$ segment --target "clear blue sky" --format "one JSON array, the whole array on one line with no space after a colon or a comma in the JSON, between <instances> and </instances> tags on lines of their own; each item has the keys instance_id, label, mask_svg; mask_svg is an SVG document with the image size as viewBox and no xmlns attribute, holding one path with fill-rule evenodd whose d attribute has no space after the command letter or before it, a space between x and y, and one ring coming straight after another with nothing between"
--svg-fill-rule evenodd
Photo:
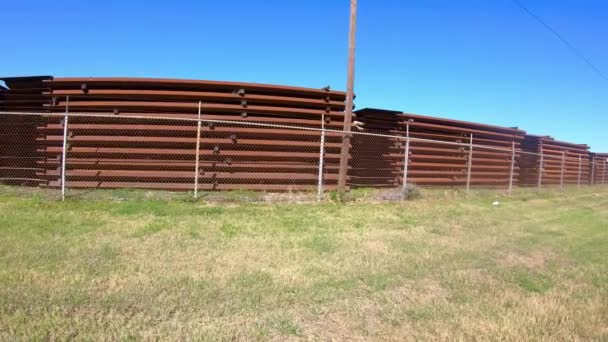
<instances>
[{"instance_id":1,"label":"clear blue sky","mask_svg":"<svg viewBox=\"0 0 608 342\"><path fill-rule=\"evenodd\" d=\"M345 89L349 0L306 0L156 1L4 0L0 7L0 18L3 27L0 75L113 76L168 77L247 81ZM599 77L552 35L508 0L360 0L357 45L356 108L377 107L522 128L533 134L549 134L558 139L591 145L593 150L608 152L608 82ZM521 0L586 54L599 68L608 74L608 0Z\"/></svg>"}]
</instances>

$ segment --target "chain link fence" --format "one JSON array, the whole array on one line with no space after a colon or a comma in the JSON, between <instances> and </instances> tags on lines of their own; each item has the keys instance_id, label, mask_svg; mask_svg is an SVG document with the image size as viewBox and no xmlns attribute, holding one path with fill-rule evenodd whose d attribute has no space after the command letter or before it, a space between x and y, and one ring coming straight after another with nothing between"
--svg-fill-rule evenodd
<instances>
[{"instance_id":1,"label":"chain link fence","mask_svg":"<svg viewBox=\"0 0 608 342\"><path fill-rule=\"evenodd\" d=\"M202 112L198 119L156 115L120 115L113 113L34 113L0 112L0 182L6 186L28 188L47 188L58 197L75 196L82 191L105 189L137 189L187 191L196 199L203 193L218 191L252 191L268 193L304 193L320 201L337 187L343 131L325 128L323 119L317 126L295 126L283 123L218 120L206 119ZM606 159L587 158L523 151L516 141L495 143L464 134L455 140L427 134L411 135L407 125L403 130L389 133L363 129L355 126L351 133L351 152L348 171L349 188L378 188L391 193L392 198L401 198L410 186L481 188L499 188L510 192L520 184L539 187L553 186L606 184ZM532 168L534 172L522 175L523 167Z\"/></svg>"},{"instance_id":2,"label":"chain link fence","mask_svg":"<svg viewBox=\"0 0 608 342\"><path fill-rule=\"evenodd\" d=\"M606 181L608 181L608 154L604 153L604 154L595 155L592 157L591 170L591 184L605 184Z\"/></svg>"}]
</instances>

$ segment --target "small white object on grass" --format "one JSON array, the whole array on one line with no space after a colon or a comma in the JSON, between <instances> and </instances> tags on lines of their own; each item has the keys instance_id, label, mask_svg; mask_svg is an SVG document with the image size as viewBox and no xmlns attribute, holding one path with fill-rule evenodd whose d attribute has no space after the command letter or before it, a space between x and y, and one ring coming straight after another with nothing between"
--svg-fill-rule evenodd
<instances>
[{"instance_id":1,"label":"small white object on grass","mask_svg":"<svg viewBox=\"0 0 608 342\"><path fill-rule=\"evenodd\" d=\"M492 204L493 207L496 207L500 206L500 202L498 201L494 201Z\"/></svg>"}]
</instances>

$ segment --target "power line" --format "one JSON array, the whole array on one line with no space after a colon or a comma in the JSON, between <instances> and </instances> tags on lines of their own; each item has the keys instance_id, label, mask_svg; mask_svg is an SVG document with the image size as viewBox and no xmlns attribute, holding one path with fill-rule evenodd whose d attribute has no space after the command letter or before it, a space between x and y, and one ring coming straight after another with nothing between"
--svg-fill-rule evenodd
<instances>
[{"instance_id":1,"label":"power line","mask_svg":"<svg viewBox=\"0 0 608 342\"><path fill-rule=\"evenodd\" d=\"M519 1L517 0L512 0L518 7L542 25L561 41L567 47L578 57L584 61L597 75L604 79L608 81L608 77L597 67L579 50L563 36L555 29L549 25Z\"/></svg>"}]
</instances>

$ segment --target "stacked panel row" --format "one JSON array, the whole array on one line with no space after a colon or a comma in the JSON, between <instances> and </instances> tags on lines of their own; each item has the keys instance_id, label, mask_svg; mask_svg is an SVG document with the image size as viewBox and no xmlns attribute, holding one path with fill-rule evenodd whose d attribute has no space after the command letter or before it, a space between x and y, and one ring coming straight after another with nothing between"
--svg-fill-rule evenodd
<instances>
[{"instance_id":1,"label":"stacked panel row","mask_svg":"<svg viewBox=\"0 0 608 342\"><path fill-rule=\"evenodd\" d=\"M5 115L0 116L0 183L12 185L37 186L44 186L48 185L48 179L43 175L44 169L39 165L42 157L40 150L44 148L44 144L40 139L38 128L45 123L46 119L38 115ZM49 101L42 94L46 89L43 80L51 78L47 76L35 77L18 77L1 79L6 86L0 86L0 110L24 113L32 111L41 112L44 104Z\"/></svg>"},{"instance_id":2,"label":"stacked panel row","mask_svg":"<svg viewBox=\"0 0 608 342\"><path fill-rule=\"evenodd\" d=\"M592 153L591 156L591 176L590 174L592 184L607 184L608 180L608 153Z\"/></svg>"},{"instance_id":3,"label":"stacked panel row","mask_svg":"<svg viewBox=\"0 0 608 342\"><path fill-rule=\"evenodd\" d=\"M199 190L228 190L233 189L279 191L312 189L317 185L321 134L314 130L292 129L286 126L338 129L342 126L345 93L330 90L231 82L155 79L109 78L49 78L37 80L36 86L8 82L8 95L1 103L4 110L41 110L51 113L71 112L67 127L66 185L70 188L133 188L191 190L197 182ZM36 177L52 188L60 186L64 122L62 115L48 115L29 129L34 137L28 144L34 148L26 153L36 158ZM337 180L341 137L334 133L325 136L325 161L323 179L327 188L335 187ZM33 93L36 88L37 93L23 101L23 93ZM200 130L198 125L199 113L201 121Z\"/></svg>"},{"instance_id":4,"label":"stacked panel row","mask_svg":"<svg viewBox=\"0 0 608 342\"><path fill-rule=\"evenodd\" d=\"M277 191L315 189L320 177L327 190L337 185L341 143L345 93L330 90L234 82L129 78L54 78L49 76L2 78L5 84L0 86L0 110L21 113L17 115L4 114L0 116L0 182L8 184L59 187L62 183L63 145L66 138L66 184L72 188L138 188L184 190L225 190L236 189ZM606 182L608 154L590 154L588 146L559 141L550 137L528 135L518 129L375 109L365 109L355 112L348 170L348 184L352 187L400 187L405 181L422 186L471 186L504 188L512 183L527 186L566 184L597 184ZM67 111L70 115L66 130L64 115ZM322 126L329 130L323 135L318 131ZM41 116L27 112L46 113Z\"/></svg>"},{"instance_id":5,"label":"stacked panel row","mask_svg":"<svg viewBox=\"0 0 608 342\"><path fill-rule=\"evenodd\" d=\"M525 186L552 185L567 184L590 184L591 164L589 149L588 145L571 143L556 140L551 137L545 136L526 135L524 142L524 151L528 152L522 159L522 166L524 171L520 179L520 185Z\"/></svg>"},{"instance_id":6,"label":"stacked panel row","mask_svg":"<svg viewBox=\"0 0 608 342\"><path fill-rule=\"evenodd\" d=\"M40 174L44 172L40 164L41 158L40 149L44 148L44 144L40 142L37 129L45 123L45 119L39 116L29 115L2 115L0 118L0 184L31 186L42 186L47 185L47 178Z\"/></svg>"},{"instance_id":7,"label":"stacked panel row","mask_svg":"<svg viewBox=\"0 0 608 342\"><path fill-rule=\"evenodd\" d=\"M470 168L470 185L488 187L506 187L513 180L518 180L521 145L525 132L518 129L486 125L482 124L375 109L363 109L356 112L356 126L364 133L377 133L395 135L401 138L389 139L372 135L356 135L353 140L350 180L352 186L393 187L403 184L406 145L404 137L410 136L407 176L408 182L421 186L462 186L466 184ZM472 141L473 146L472 153L469 145Z\"/></svg>"}]
</instances>

